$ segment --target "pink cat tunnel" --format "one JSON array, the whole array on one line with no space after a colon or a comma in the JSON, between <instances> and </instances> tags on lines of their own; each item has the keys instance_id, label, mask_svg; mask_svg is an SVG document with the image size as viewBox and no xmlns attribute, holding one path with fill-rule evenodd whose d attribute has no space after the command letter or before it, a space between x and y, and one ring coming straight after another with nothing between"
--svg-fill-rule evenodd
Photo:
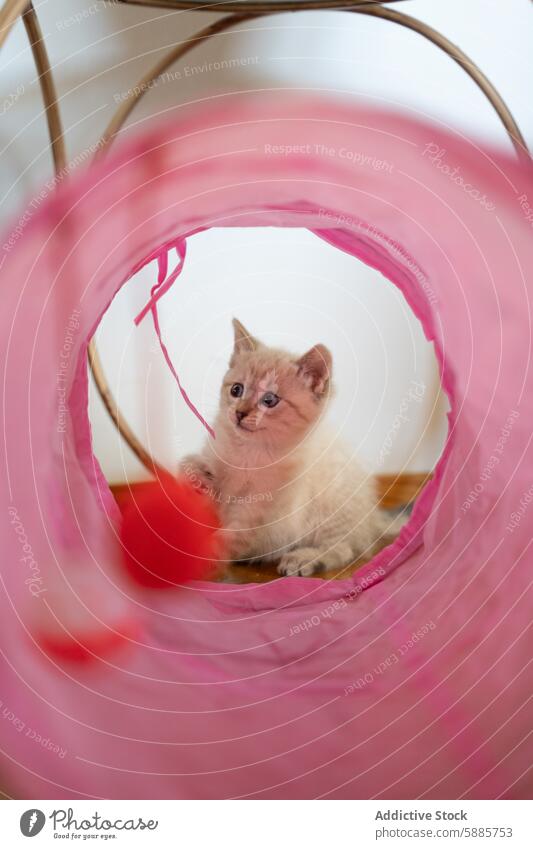
<instances>
[{"instance_id":1,"label":"pink cat tunnel","mask_svg":"<svg viewBox=\"0 0 533 849\"><path fill-rule=\"evenodd\" d=\"M1 770L4 788L13 795L37 798L380 798L523 798L531 795L531 572L533 375L530 367L533 180L528 165L430 125L352 105L281 96L231 97L212 98L203 108L180 109L176 119L120 143L112 153L22 214L2 239L1 361L3 366L1 657ZM115 505L93 453L87 410L87 343L119 288L151 257L165 257L167 249L208 227L303 227L382 272L399 287L434 344L451 409L445 453L398 540L347 581L289 578L262 585L195 584L184 590L142 592L122 575ZM84 663L45 652L47 638L85 643L90 631L95 658Z\"/></svg>"}]
</instances>

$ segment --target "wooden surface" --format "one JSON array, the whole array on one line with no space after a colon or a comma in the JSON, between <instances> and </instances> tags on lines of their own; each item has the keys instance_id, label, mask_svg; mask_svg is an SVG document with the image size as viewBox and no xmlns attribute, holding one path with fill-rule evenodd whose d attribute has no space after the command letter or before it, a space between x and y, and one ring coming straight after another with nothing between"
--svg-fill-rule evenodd
<instances>
[{"instance_id":1,"label":"wooden surface","mask_svg":"<svg viewBox=\"0 0 533 849\"><path fill-rule=\"evenodd\" d=\"M403 473L401 474L389 474L376 476L381 507L388 510L397 509L408 504L412 504L426 483L432 478L432 473Z\"/></svg>"},{"instance_id":2,"label":"wooden surface","mask_svg":"<svg viewBox=\"0 0 533 849\"><path fill-rule=\"evenodd\" d=\"M416 473L405 473L396 475L380 475L376 477L381 506L386 510L397 511L411 505L425 484L430 478L432 474ZM229 564L218 569L211 579L215 581L241 584L248 583L263 583L279 578L275 565L243 564ZM380 550L391 543L394 537L390 536L381 540L379 545L366 557L338 570L330 570L322 576L328 579L343 579L348 577ZM113 485L109 486L118 504L122 508L135 494L135 489L138 483Z\"/></svg>"}]
</instances>

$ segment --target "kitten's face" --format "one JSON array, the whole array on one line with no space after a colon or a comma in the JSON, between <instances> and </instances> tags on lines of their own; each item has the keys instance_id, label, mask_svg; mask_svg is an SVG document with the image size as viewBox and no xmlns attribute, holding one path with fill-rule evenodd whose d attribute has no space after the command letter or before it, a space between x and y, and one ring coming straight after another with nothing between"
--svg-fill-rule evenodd
<instances>
[{"instance_id":1,"label":"kitten's face","mask_svg":"<svg viewBox=\"0 0 533 849\"><path fill-rule=\"evenodd\" d=\"M251 336L239 322L234 319L235 344L230 364L222 385L220 410L217 431L222 427L226 436L258 446L262 445L284 449L289 448L299 442L318 420L328 399L331 379L331 355L326 347L318 344L301 357L295 357L286 352L267 347Z\"/></svg>"}]
</instances>

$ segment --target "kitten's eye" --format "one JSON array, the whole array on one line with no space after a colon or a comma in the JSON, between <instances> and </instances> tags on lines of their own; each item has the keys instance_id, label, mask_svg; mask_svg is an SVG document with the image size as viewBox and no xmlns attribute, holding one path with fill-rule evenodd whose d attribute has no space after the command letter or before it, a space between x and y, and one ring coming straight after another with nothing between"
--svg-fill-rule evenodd
<instances>
[{"instance_id":1,"label":"kitten's eye","mask_svg":"<svg viewBox=\"0 0 533 849\"><path fill-rule=\"evenodd\" d=\"M238 398L242 396L244 391L244 387L242 383L237 383L233 384L230 390L230 394L234 397Z\"/></svg>"},{"instance_id":2,"label":"kitten's eye","mask_svg":"<svg viewBox=\"0 0 533 849\"><path fill-rule=\"evenodd\" d=\"M276 406L280 400L279 396L272 392L268 392L263 395L260 403L267 407L271 408Z\"/></svg>"}]
</instances>

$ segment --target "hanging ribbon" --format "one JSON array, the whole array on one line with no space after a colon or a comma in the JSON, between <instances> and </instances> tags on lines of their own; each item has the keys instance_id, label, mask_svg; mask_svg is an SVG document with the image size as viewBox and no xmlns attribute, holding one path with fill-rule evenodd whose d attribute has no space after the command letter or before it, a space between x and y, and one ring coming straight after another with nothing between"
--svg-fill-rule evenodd
<instances>
[{"instance_id":1,"label":"hanging ribbon","mask_svg":"<svg viewBox=\"0 0 533 849\"><path fill-rule=\"evenodd\" d=\"M173 245L163 248L157 256L158 268L158 276L157 283L152 287L149 300L145 306L135 318L135 325L138 326L148 313L151 312L155 331L165 360L179 388L181 394L186 404L207 430L211 437L215 438L214 430L210 426L190 399L180 380L172 362L166 346L162 338L157 309L157 302L171 287L182 271L186 254L186 239L180 239ZM171 274L167 278L168 270L168 252L174 247L178 256L178 262Z\"/></svg>"}]
</instances>

